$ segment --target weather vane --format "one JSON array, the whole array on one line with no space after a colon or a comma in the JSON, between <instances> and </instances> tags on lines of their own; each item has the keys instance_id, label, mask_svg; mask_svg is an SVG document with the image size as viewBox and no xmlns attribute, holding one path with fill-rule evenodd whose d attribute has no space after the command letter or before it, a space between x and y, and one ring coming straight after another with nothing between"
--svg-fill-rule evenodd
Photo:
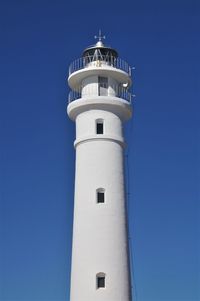
<instances>
[{"instance_id":1,"label":"weather vane","mask_svg":"<svg viewBox=\"0 0 200 301\"><path fill-rule=\"evenodd\" d=\"M94 38L97 39L99 39L100 42L101 40L106 38L104 34L103 36L102 33L100 29L99 28L99 33L97 37L95 34Z\"/></svg>"}]
</instances>

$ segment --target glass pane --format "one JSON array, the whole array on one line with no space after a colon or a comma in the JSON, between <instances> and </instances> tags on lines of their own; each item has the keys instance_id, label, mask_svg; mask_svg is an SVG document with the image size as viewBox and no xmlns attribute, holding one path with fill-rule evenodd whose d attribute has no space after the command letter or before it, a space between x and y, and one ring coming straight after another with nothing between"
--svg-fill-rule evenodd
<instances>
[{"instance_id":1,"label":"glass pane","mask_svg":"<svg viewBox=\"0 0 200 301\"><path fill-rule=\"evenodd\" d=\"M102 96L107 96L108 94L108 78L106 77L98 77L99 89L99 95Z\"/></svg>"},{"instance_id":2,"label":"glass pane","mask_svg":"<svg viewBox=\"0 0 200 301\"><path fill-rule=\"evenodd\" d=\"M104 192L98 192L97 197L97 202L100 203L104 203Z\"/></svg>"},{"instance_id":3,"label":"glass pane","mask_svg":"<svg viewBox=\"0 0 200 301\"><path fill-rule=\"evenodd\" d=\"M105 286L105 277L98 277L97 282L97 287L100 288L104 288Z\"/></svg>"},{"instance_id":4,"label":"glass pane","mask_svg":"<svg viewBox=\"0 0 200 301\"><path fill-rule=\"evenodd\" d=\"M98 134L103 134L103 123L101 122L102 123L97 123L97 127L96 132Z\"/></svg>"}]
</instances>

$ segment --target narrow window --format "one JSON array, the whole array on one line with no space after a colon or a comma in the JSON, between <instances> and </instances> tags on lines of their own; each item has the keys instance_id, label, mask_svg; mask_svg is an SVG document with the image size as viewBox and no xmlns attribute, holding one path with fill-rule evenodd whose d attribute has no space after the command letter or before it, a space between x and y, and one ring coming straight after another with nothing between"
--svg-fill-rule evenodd
<instances>
[{"instance_id":1,"label":"narrow window","mask_svg":"<svg viewBox=\"0 0 200 301\"><path fill-rule=\"evenodd\" d=\"M105 190L103 188L99 188L98 190L97 188L97 203L104 203L105 201Z\"/></svg>"},{"instance_id":2,"label":"narrow window","mask_svg":"<svg viewBox=\"0 0 200 301\"><path fill-rule=\"evenodd\" d=\"M104 288L105 288L105 274L104 273L101 273L97 274L97 280L96 278L97 282L97 289Z\"/></svg>"},{"instance_id":3,"label":"narrow window","mask_svg":"<svg viewBox=\"0 0 200 301\"><path fill-rule=\"evenodd\" d=\"M96 134L103 134L104 132L103 120L97 120L96 123Z\"/></svg>"},{"instance_id":4,"label":"narrow window","mask_svg":"<svg viewBox=\"0 0 200 301\"><path fill-rule=\"evenodd\" d=\"M98 80L98 91L99 89L98 94L100 96L107 96L108 94L108 78L106 77L100 77L99 75Z\"/></svg>"}]
</instances>

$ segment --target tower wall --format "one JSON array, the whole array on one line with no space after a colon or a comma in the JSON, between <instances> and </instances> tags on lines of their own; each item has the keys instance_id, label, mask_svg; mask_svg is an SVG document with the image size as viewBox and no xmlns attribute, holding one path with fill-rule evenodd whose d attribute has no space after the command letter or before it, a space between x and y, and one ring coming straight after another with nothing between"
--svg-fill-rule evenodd
<instances>
[{"instance_id":1,"label":"tower wall","mask_svg":"<svg viewBox=\"0 0 200 301\"><path fill-rule=\"evenodd\" d=\"M74 217L73 240L71 283L71 301L130 301L130 282L128 252L124 182L123 151L123 141L122 124L120 118L113 113L99 110L91 110L78 115L76 121L76 137L79 142L76 146L76 169L75 192ZM96 119L104 119L105 134L99 136L95 132L95 123ZM104 289L98 289L96 285L96 275L99 273L105 273L106 285ZM99 187L105 189L105 203L97 203L97 194L96 192Z\"/></svg>"}]
</instances>

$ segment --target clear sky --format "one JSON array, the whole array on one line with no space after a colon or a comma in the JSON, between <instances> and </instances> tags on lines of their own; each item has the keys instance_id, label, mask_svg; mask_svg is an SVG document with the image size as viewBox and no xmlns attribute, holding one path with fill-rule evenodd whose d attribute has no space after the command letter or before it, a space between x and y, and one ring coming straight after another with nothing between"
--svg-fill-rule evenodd
<instances>
[{"instance_id":1,"label":"clear sky","mask_svg":"<svg viewBox=\"0 0 200 301\"><path fill-rule=\"evenodd\" d=\"M129 216L131 243L133 249L135 301L200 301L199 219L199 166L198 153L200 136L198 132L199 125L200 97L199 89L200 17L200 3L192 0L131 0L118 2L113 0L103 1L31 0L27 1L1 0L0 17L0 84L0 260L0 301L69 301L69 286L72 230L74 169L75 154L73 149L74 125L66 115L67 98L69 90L66 81L70 62L81 56L82 50L94 42L93 36L101 29L107 38L106 43L117 49L121 57L136 67L134 74L134 119L126 125L126 138L129 146L127 150L129 171Z\"/></svg>"}]
</instances>

